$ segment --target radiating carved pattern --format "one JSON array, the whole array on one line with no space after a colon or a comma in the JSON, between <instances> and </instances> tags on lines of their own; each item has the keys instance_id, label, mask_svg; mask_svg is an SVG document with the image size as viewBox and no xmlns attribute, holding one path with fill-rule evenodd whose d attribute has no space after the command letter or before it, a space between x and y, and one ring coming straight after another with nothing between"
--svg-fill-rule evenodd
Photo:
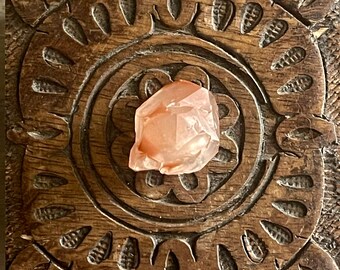
<instances>
[{"instance_id":1,"label":"radiating carved pattern","mask_svg":"<svg viewBox=\"0 0 340 270\"><path fill-rule=\"evenodd\" d=\"M247 256L253 263L261 263L268 253L264 243L253 231L246 231L242 237L242 242ZM214 1L212 13L214 30L224 31L230 22L234 13L234 4L230 1ZM137 239L128 238L122 249L118 264L120 269L136 269L139 263L139 255ZM265 47L282 37L289 27L285 21L274 19L263 31L260 46ZM261 225L266 233L279 244L288 244L293 241L291 231L287 228L269 221L263 220ZM245 9L241 26L241 33L247 33L256 27L262 16L262 9L260 5L255 3L248 3ZM89 253L88 260L91 264L98 264L108 258L111 248L112 236L109 231ZM295 201L276 201L272 203L273 207L290 217L301 218L307 214L307 208L303 203ZM52 220L69 215L74 209L68 206L50 206L36 210L35 218L40 221ZM63 29L73 40L83 45L87 45L88 41L84 30L79 22L71 16L63 21ZM40 78L33 81L32 90L38 93L59 94L66 93L67 89L58 82L45 78ZM281 94L292 93L305 91L311 87L313 80L309 75L299 75L277 91ZM305 56L304 48L294 47L281 56L273 65L275 70L301 62ZM45 62L53 67L70 66L74 64L72 60L56 49L46 47L42 53ZM107 8L102 4L95 4L91 10L93 19L104 34L110 34L110 16ZM278 182L281 186L293 188L304 188L309 189L313 187L313 180L307 174L282 178ZM222 245L218 245L218 269L237 269L236 263L227 248ZM136 17L136 1L127 0L119 2L124 18L129 25L133 25ZM144 92L139 96L141 100L149 97L160 89L163 83L156 78L151 78L142 85ZM81 231L85 227L69 234L65 239L64 247L76 248L86 236L87 232ZM298 129L293 131L288 135L294 139L308 140L319 136L318 131L312 130ZM185 190L194 190L198 185L198 180L195 174L177 176ZM145 181L150 187L162 185L165 177L156 172L148 172ZM57 187L65 184L61 180L42 178L35 188L48 188ZM168 1L168 11L175 20L181 12L181 1ZM220 162L226 163L236 155L227 149L221 148L215 159ZM178 263L174 254L170 252L167 259L166 269L178 269ZM223 104L219 104L220 118L228 116L230 109ZM209 173L213 181L224 174ZM204 80L195 80L198 82L204 84Z\"/></svg>"},{"instance_id":2,"label":"radiating carved pattern","mask_svg":"<svg viewBox=\"0 0 340 270\"><path fill-rule=\"evenodd\" d=\"M127 140L134 129L133 123L136 106L127 105L136 99L134 97L122 95L122 98L118 100L113 109L113 124L119 129L124 132L129 132L124 135L122 134L121 138ZM142 100L146 99L159 90L163 85L172 81L168 74L160 69L147 71L140 81L138 88L134 90ZM231 98L221 94L215 94L219 103L219 112L221 120L221 132L233 127L237 120L238 116L237 108L229 101L224 103ZM210 88L210 79L207 73L202 68L191 66L183 66L174 76L174 80L184 79L191 81L197 80L203 87ZM227 149L222 146L214 159L214 164L220 164L218 168L219 173L226 170L231 171L237 162L238 156L237 148ZM159 172L152 171L145 173L137 173L137 182L143 174L145 178L146 187L156 188L163 185L167 180L169 176L162 176ZM178 178L183 188L187 191L192 191L196 189L202 179L195 174L189 174L187 175L179 175ZM125 110L126 118L123 122L121 118L117 119L115 115L119 115L118 110ZM112 153L117 153L115 147L119 146L119 137L112 142ZM145 194L151 193L154 200L155 191L144 191L137 187L138 192ZM227 135L223 135L223 141L230 141L230 144L234 145L234 142L229 139ZM133 137L130 137L129 142L125 142L127 146L133 144ZM168 191L163 190L162 192L166 197ZM218 177L210 182L215 182L220 178ZM209 176L215 178L214 173ZM130 90L137 86L131 86ZM123 153L129 154L129 150ZM209 192L213 192L212 188ZM225 176L222 181L228 176ZM227 168L223 166L228 165ZM126 104L124 109L124 103Z\"/></svg>"}]
</instances>

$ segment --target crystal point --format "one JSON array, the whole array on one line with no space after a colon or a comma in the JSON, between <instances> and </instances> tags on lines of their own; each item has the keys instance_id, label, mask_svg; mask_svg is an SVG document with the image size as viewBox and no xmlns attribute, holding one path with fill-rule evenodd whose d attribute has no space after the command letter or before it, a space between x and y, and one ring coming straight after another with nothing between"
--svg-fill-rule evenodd
<instances>
[{"instance_id":1,"label":"crystal point","mask_svg":"<svg viewBox=\"0 0 340 270\"><path fill-rule=\"evenodd\" d=\"M158 170L164 174L171 175L189 173L195 172L200 170L215 156L219 149L219 120L218 107L215 99L211 92L204 88L188 81L180 80L164 86L146 101L137 109L135 117L135 131L136 135L135 142L130 152L129 167L135 171L152 170Z\"/></svg>"}]
</instances>

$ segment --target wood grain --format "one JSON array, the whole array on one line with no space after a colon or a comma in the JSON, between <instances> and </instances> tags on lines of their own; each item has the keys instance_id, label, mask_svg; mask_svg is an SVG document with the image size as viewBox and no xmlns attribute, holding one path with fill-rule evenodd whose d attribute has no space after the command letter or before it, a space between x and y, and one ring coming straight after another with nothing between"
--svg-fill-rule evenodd
<instances>
[{"instance_id":1,"label":"wood grain","mask_svg":"<svg viewBox=\"0 0 340 270\"><path fill-rule=\"evenodd\" d=\"M292 1L195 0L149 1L122 0L118 1L40 1L6 0L6 165L6 269L192 269L319 269L334 270L339 268L339 223L338 219L339 177L339 44L339 0ZM127 166L130 149L134 141L134 114L139 105L166 84L179 79L189 80L206 87L215 95L219 108L221 136L220 152L201 171L187 175L166 176L154 171L133 173Z\"/></svg>"}]
</instances>

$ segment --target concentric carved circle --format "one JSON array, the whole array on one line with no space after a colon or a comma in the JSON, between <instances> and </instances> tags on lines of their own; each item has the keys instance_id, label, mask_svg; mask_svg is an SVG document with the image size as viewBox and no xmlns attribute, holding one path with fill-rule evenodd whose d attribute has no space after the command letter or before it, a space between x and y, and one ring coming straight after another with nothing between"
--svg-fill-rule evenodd
<instances>
[{"instance_id":1,"label":"concentric carved circle","mask_svg":"<svg viewBox=\"0 0 340 270\"><path fill-rule=\"evenodd\" d=\"M251 192L259 186L263 189L271 178L278 161L277 152L265 153L264 132L273 132L273 126L264 121L264 117L272 117L266 112L271 111L271 115L275 116L261 85L249 66L245 65L242 58L233 56L228 52L201 39L199 47L195 45L198 39L189 35L178 34L177 38L186 42L174 43L172 35L156 33L108 54L100 64L94 66L80 89L70 123L81 123L80 130L78 124L70 126L72 137L70 144L72 156L82 156L84 160L74 160L74 168L78 173L78 177L89 198L96 205L105 198L111 200L112 206L103 208L96 206L99 210L118 222L123 219L126 212L137 219L131 226L137 228L136 224L141 224L146 231L157 222L157 229L168 231L167 227L180 227L187 230L197 223L202 223L202 230L210 231L229 222L241 212L245 211L255 203L258 197L251 199L241 206ZM215 94L224 114L228 112L221 121L222 140L220 153L216 157L206 168L192 176L166 177L161 180L142 180L147 174L139 173L135 174L127 168L128 148L133 142L133 127L134 111L142 101L139 98L140 84L147 81L145 87L153 88L175 79L189 79L207 85ZM195 215L191 216L183 212L190 207L195 207ZM167 182L163 185L157 184L150 188L147 181ZM249 175L238 175L238 167L243 171L249 171ZM162 215L159 206L168 208L167 213ZM218 205L211 204L217 196L221 199ZM96 194L92 185L98 186L102 191ZM154 42L160 38L164 42L160 46ZM226 192L230 183L233 187L233 192ZM132 192L137 199L123 194ZM112 172L108 172L107 164L111 164ZM208 218L213 226L204 224ZM92 151L92 144L96 144L96 152ZM115 88L110 87L111 81L115 81ZM239 107L245 107L248 99L247 108L240 111ZM95 132L105 127L105 132ZM107 163L104 171L102 162ZM191 200L185 199L189 193ZM270 155L273 160L266 160ZM106 158L99 158L105 154ZM100 74L99 79L95 73ZM99 159L101 164L96 164Z\"/></svg>"},{"instance_id":2,"label":"concentric carved circle","mask_svg":"<svg viewBox=\"0 0 340 270\"><path fill-rule=\"evenodd\" d=\"M320 212L323 189L321 148L335 140L334 128L322 115L324 82L321 78L322 63L316 61L318 53L314 44L307 39L309 33L303 18L290 19L295 13L285 12L285 6L273 1L275 5L254 2L213 0L211 5L168 0L166 5L148 6L132 0L123 0L116 4L117 9L103 2L72 5L67 0L57 5L69 7L54 13L47 7L47 14L53 14L45 24L43 17L33 23L42 28L33 37L25 55L19 86L21 106L25 121L21 128L9 131L8 136L13 140L28 145L24 163L23 190L30 190L24 199L27 209L32 209L32 220L42 225L33 230L32 235L40 237L50 232L55 220L72 219L71 225L79 217L73 227L58 231L62 248L75 249L89 238L93 241L84 254L90 264L100 264L109 259L115 239L115 233L130 230L138 240L127 235L120 252L118 266L123 269L128 267L129 249L134 257L130 263L135 269L139 263L139 244L147 246L144 235L152 239L151 263L165 240L177 239L187 245L194 260L197 240L211 237L218 267L222 269L235 269L249 266L261 269L275 265L279 269L289 269L311 244L311 236ZM221 127L221 149L215 157L202 171L186 175L166 176L154 171L135 173L128 168L128 155L134 139L134 115L137 107L166 84L179 79L192 81L212 91L218 102ZM105 217L105 231L98 232L96 222L89 224L83 213ZM151 29L142 33L130 31L142 21L144 25L151 16ZM178 265L176 254L169 252L166 265ZM88 209L84 201L72 202L73 197L87 195ZM148 10L146 19L138 15L141 9ZM30 161L36 157L43 161L42 165ZM119 12L121 17L112 16L112 11ZM88 18L83 16L84 10L88 10ZM34 179L33 186L27 179ZM302 37L296 40L297 32Z\"/></svg>"}]
</instances>

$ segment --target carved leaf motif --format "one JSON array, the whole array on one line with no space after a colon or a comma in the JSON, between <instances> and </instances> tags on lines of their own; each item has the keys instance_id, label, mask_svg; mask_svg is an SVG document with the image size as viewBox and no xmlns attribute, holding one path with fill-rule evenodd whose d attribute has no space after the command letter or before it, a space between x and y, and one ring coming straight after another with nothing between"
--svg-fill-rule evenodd
<instances>
[{"instance_id":1,"label":"carved leaf motif","mask_svg":"<svg viewBox=\"0 0 340 270\"><path fill-rule=\"evenodd\" d=\"M312 140L322 135L322 133L314 129L308 128L299 128L290 132L288 135L289 138L295 140L303 141L307 141Z\"/></svg>"},{"instance_id":2,"label":"carved leaf motif","mask_svg":"<svg viewBox=\"0 0 340 270\"><path fill-rule=\"evenodd\" d=\"M311 88L313 81L312 77L308 75L299 75L289 81L283 86L281 87L277 90L278 94L282 95L286 94L297 93L305 91Z\"/></svg>"},{"instance_id":3,"label":"carved leaf motif","mask_svg":"<svg viewBox=\"0 0 340 270\"><path fill-rule=\"evenodd\" d=\"M218 160L217 161L225 163L225 162L229 162L230 161L232 157L232 153L227 149L220 147L218 152L214 158L214 160Z\"/></svg>"},{"instance_id":4,"label":"carved leaf motif","mask_svg":"<svg viewBox=\"0 0 340 270\"><path fill-rule=\"evenodd\" d=\"M160 89L162 88L162 84L161 83L158 79L154 78L151 79L146 81L145 84L145 92L148 97L152 96L155 93Z\"/></svg>"},{"instance_id":5,"label":"carved leaf motif","mask_svg":"<svg viewBox=\"0 0 340 270\"><path fill-rule=\"evenodd\" d=\"M50 65L55 66L63 66L61 65L70 66L74 64L74 63L71 59L61 52L60 51L50 47L45 47L42 52L42 56L45 62Z\"/></svg>"},{"instance_id":6,"label":"carved leaf motif","mask_svg":"<svg viewBox=\"0 0 340 270\"><path fill-rule=\"evenodd\" d=\"M253 232L249 230L246 230L242 236L241 239L244 250L249 260L257 264L262 262L267 255L268 251L265 244L262 239L258 237L258 235Z\"/></svg>"},{"instance_id":7,"label":"carved leaf motif","mask_svg":"<svg viewBox=\"0 0 340 270\"><path fill-rule=\"evenodd\" d=\"M296 201L276 201L272 203L273 207L285 214L285 215L296 218L301 218L307 215L307 208L303 203Z\"/></svg>"},{"instance_id":8,"label":"carved leaf motif","mask_svg":"<svg viewBox=\"0 0 340 270\"><path fill-rule=\"evenodd\" d=\"M48 94L52 94L56 95L59 94L63 94L67 92L68 91L66 87L55 81L51 79L47 78L41 78L37 79L34 79L31 86L33 91L37 93Z\"/></svg>"},{"instance_id":9,"label":"carved leaf motif","mask_svg":"<svg viewBox=\"0 0 340 270\"><path fill-rule=\"evenodd\" d=\"M224 31L232 20L234 13L234 6L232 2L228 0L215 0L213 1L212 14L212 25L214 30L217 31Z\"/></svg>"},{"instance_id":10,"label":"carved leaf motif","mask_svg":"<svg viewBox=\"0 0 340 270\"><path fill-rule=\"evenodd\" d=\"M277 181L278 184L282 186L297 189L308 189L313 187L313 182L312 178L308 175L294 175L292 176L286 176L282 177L278 180Z\"/></svg>"},{"instance_id":11,"label":"carved leaf motif","mask_svg":"<svg viewBox=\"0 0 340 270\"><path fill-rule=\"evenodd\" d=\"M76 230L68 232L61 237L59 242L62 247L66 249L75 249L80 245L91 230L92 229L91 226L86 226Z\"/></svg>"},{"instance_id":12,"label":"carved leaf motif","mask_svg":"<svg viewBox=\"0 0 340 270\"><path fill-rule=\"evenodd\" d=\"M259 45L262 49L266 47L283 36L285 34L288 29L288 24L285 20L277 19L273 19L275 20L270 21L265 27L261 35Z\"/></svg>"},{"instance_id":13,"label":"carved leaf motif","mask_svg":"<svg viewBox=\"0 0 340 270\"><path fill-rule=\"evenodd\" d=\"M110 15L108 10L104 4L102 3L97 3L93 5L91 9L92 16L94 20L98 26L102 31L104 34L109 35L111 32Z\"/></svg>"},{"instance_id":14,"label":"carved leaf motif","mask_svg":"<svg viewBox=\"0 0 340 270\"><path fill-rule=\"evenodd\" d=\"M46 128L48 129L40 130L28 131L27 134L32 138L36 140L46 140L51 139L57 137L60 133L61 135L61 131L53 128Z\"/></svg>"},{"instance_id":15,"label":"carved leaf motif","mask_svg":"<svg viewBox=\"0 0 340 270\"><path fill-rule=\"evenodd\" d=\"M218 246L217 244L217 259L219 270L237 270L238 268L235 261L228 250L227 249L224 245L219 244Z\"/></svg>"},{"instance_id":16,"label":"carved leaf motif","mask_svg":"<svg viewBox=\"0 0 340 270\"><path fill-rule=\"evenodd\" d=\"M119 0L119 5L125 20L128 25L133 25L135 21L136 13L136 0Z\"/></svg>"},{"instance_id":17,"label":"carved leaf motif","mask_svg":"<svg viewBox=\"0 0 340 270\"><path fill-rule=\"evenodd\" d=\"M108 258L111 252L112 248L112 232L110 231L103 236L89 252L87 258L87 259L90 264L97 265Z\"/></svg>"},{"instance_id":18,"label":"carved leaf motif","mask_svg":"<svg viewBox=\"0 0 340 270\"><path fill-rule=\"evenodd\" d=\"M298 6L298 8L305 7L309 6L310 5L316 1L314 0L300 0Z\"/></svg>"},{"instance_id":19,"label":"carved leaf motif","mask_svg":"<svg viewBox=\"0 0 340 270\"><path fill-rule=\"evenodd\" d=\"M130 270L135 269L138 267L139 263L139 252L137 239L129 237L130 238L127 238L122 248L119 258L118 263L119 269L124 270Z\"/></svg>"},{"instance_id":20,"label":"carved leaf motif","mask_svg":"<svg viewBox=\"0 0 340 270\"><path fill-rule=\"evenodd\" d=\"M189 174L183 174L179 175L179 178L182 186L188 191L193 190L198 187L198 180L197 176L193 173Z\"/></svg>"},{"instance_id":21,"label":"carved leaf motif","mask_svg":"<svg viewBox=\"0 0 340 270\"><path fill-rule=\"evenodd\" d=\"M227 116L228 116L229 112L229 108L226 105L222 104L218 104L219 114L219 119L221 119Z\"/></svg>"},{"instance_id":22,"label":"carved leaf motif","mask_svg":"<svg viewBox=\"0 0 340 270\"><path fill-rule=\"evenodd\" d=\"M243 8L243 10L240 28L241 33L244 34L248 33L252 30L257 26L261 19L263 14L263 10L260 4L252 2L248 2Z\"/></svg>"},{"instance_id":23,"label":"carved leaf motif","mask_svg":"<svg viewBox=\"0 0 340 270\"><path fill-rule=\"evenodd\" d=\"M288 228L282 226L265 220L262 220L260 223L265 232L274 240L279 244L282 245L290 244L293 240L293 236L291 232Z\"/></svg>"},{"instance_id":24,"label":"carved leaf motif","mask_svg":"<svg viewBox=\"0 0 340 270\"><path fill-rule=\"evenodd\" d=\"M228 173L215 173L211 172L207 175L209 186L209 194L211 194L213 193L225 182L229 175Z\"/></svg>"},{"instance_id":25,"label":"carved leaf motif","mask_svg":"<svg viewBox=\"0 0 340 270\"><path fill-rule=\"evenodd\" d=\"M148 171L146 175L146 179L145 180L147 185L151 187L159 186L163 184L164 182L164 175L157 171L151 170L153 171Z\"/></svg>"},{"instance_id":26,"label":"carved leaf motif","mask_svg":"<svg viewBox=\"0 0 340 270\"><path fill-rule=\"evenodd\" d=\"M74 207L69 205L61 205L55 204L57 205L50 205L46 207L36 209L34 213L35 219L41 222L42 222L59 219L68 215L75 211Z\"/></svg>"},{"instance_id":27,"label":"carved leaf motif","mask_svg":"<svg viewBox=\"0 0 340 270\"><path fill-rule=\"evenodd\" d=\"M43 263L36 265L33 270L48 270L50 267L51 263Z\"/></svg>"},{"instance_id":28,"label":"carved leaf motif","mask_svg":"<svg viewBox=\"0 0 340 270\"><path fill-rule=\"evenodd\" d=\"M179 263L177 258L175 254L171 251L169 251L166 258L165 266L164 270L177 270L181 269L179 267Z\"/></svg>"},{"instance_id":29,"label":"carved leaf motif","mask_svg":"<svg viewBox=\"0 0 340 270\"><path fill-rule=\"evenodd\" d=\"M167 0L167 7L170 14L174 19L177 19L181 11L181 0Z\"/></svg>"},{"instance_id":30,"label":"carved leaf motif","mask_svg":"<svg viewBox=\"0 0 340 270\"><path fill-rule=\"evenodd\" d=\"M41 174L36 175L34 179L33 186L34 188L39 189L49 189L59 187L67 184L69 182L65 178L57 176L53 174L43 173L39 173Z\"/></svg>"},{"instance_id":31,"label":"carved leaf motif","mask_svg":"<svg viewBox=\"0 0 340 270\"><path fill-rule=\"evenodd\" d=\"M311 268L304 266L303 266L299 264L298 266L298 270L313 270Z\"/></svg>"},{"instance_id":32,"label":"carved leaf motif","mask_svg":"<svg viewBox=\"0 0 340 270\"><path fill-rule=\"evenodd\" d=\"M279 57L279 59L275 60L272 64L271 69L274 70L279 70L285 67L291 66L296 64L300 62L304 59L306 55L306 51L301 47L293 47Z\"/></svg>"},{"instance_id":33,"label":"carved leaf motif","mask_svg":"<svg viewBox=\"0 0 340 270\"><path fill-rule=\"evenodd\" d=\"M68 17L63 20L63 29L65 33L75 41L80 44L83 45L88 45L88 41L85 33L84 30L78 21L78 20L72 17Z\"/></svg>"}]
</instances>

